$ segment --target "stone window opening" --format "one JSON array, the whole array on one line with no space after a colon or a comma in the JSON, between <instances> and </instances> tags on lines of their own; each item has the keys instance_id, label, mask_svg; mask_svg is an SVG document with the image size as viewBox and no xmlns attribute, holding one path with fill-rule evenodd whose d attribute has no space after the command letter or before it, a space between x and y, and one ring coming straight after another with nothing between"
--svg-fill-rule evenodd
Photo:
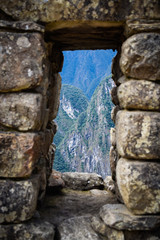
<instances>
[{"instance_id":1,"label":"stone window opening","mask_svg":"<svg viewBox=\"0 0 160 240\"><path fill-rule=\"evenodd\" d=\"M0 239L4 240L13 239L19 240L24 239L61 240L84 239L90 240L107 239L127 240L138 239L160 239L160 169L159 165L160 153L160 69L160 6L158 0L138 1L140 0L96 1L76 1L75 5L72 0L53 1L49 0L40 2L32 0L22 1L12 1L0 0L0 144ZM43 205L43 199L46 194L48 179L52 170L52 162L55 149L52 144L57 128L53 120L57 114L60 91L60 75L63 59L62 51L80 49L117 49L118 53L113 62L112 76L116 86L112 91L112 96L115 106L112 112L112 117L115 122L115 130L111 130L111 146L110 155L112 178L115 185L115 196L107 191L107 201L103 190L92 189L87 191L77 191L62 187L60 195L55 194L45 199L45 205ZM37 214L37 201L42 203L38 210ZM56 207L52 205L53 201L57 203ZM99 209L99 203L103 205Z\"/></svg>"},{"instance_id":2,"label":"stone window opening","mask_svg":"<svg viewBox=\"0 0 160 240\"><path fill-rule=\"evenodd\" d=\"M58 130L54 138L54 143L57 147L55 154L54 166L55 170L59 170L61 172L94 172L99 174L105 178L106 176L111 174L110 169L109 155L110 141L110 129L114 127L114 124L111 118L111 113L113 106L111 99L111 89L113 88L114 84L111 73L111 68L112 58L117 54L110 50L104 50L84 51L80 51L68 52L64 51L64 62L61 75L62 79L62 84L58 117L55 120L58 125ZM78 72L76 76L75 71ZM67 137L64 136L66 132Z\"/></svg>"}]
</instances>

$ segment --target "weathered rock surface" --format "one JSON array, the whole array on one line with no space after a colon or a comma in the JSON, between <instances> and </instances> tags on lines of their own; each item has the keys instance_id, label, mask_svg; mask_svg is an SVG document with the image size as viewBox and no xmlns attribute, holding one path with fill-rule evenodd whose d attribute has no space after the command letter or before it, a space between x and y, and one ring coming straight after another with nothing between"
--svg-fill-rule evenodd
<instances>
[{"instance_id":1,"label":"weathered rock surface","mask_svg":"<svg viewBox=\"0 0 160 240\"><path fill-rule=\"evenodd\" d=\"M0 124L4 125L4 126L20 130L20 131L37 130L39 131L42 127L44 118L45 103L44 100L40 94L30 93L16 93L18 94L12 93L8 93L4 94L0 94Z\"/></svg>"},{"instance_id":2,"label":"weathered rock surface","mask_svg":"<svg viewBox=\"0 0 160 240\"><path fill-rule=\"evenodd\" d=\"M61 51L57 48L54 46L53 45L51 52L50 50L50 55L49 57L50 61L52 64L52 69L53 73L57 73L62 71L63 64L64 60L64 57L62 51Z\"/></svg>"},{"instance_id":3,"label":"weathered rock surface","mask_svg":"<svg viewBox=\"0 0 160 240\"><path fill-rule=\"evenodd\" d=\"M155 80L160 80L160 71L159 67L160 63L160 34L158 33L140 33L132 36L125 41L122 46L122 52L120 62L121 69L122 71L126 76L138 79Z\"/></svg>"},{"instance_id":4,"label":"weathered rock surface","mask_svg":"<svg viewBox=\"0 0 160 240\"><path fill-rule=\"evenodd\" d=\"M66 187L77 190L87 190L95 188L103 189L104 188L104 184L103 180L101 176L95 173L87 173L69 172L64 172L66 173L62 173L62 179L64 180L65 184Z\"/></svg>"},{"instance_id":5,"label":"weathered rock surface","mask_svg":"<svg viewBox=\"0 0 160 240\"><path fill-rule=\"evenodd\" d=\"M43 38L40 33L16 33L0 32L0 48L1 58L0 62L1 66L0 77L0 92L17 91L24 89L33 88L40 84L47 69L45 65L45 48Z\"/></svg>"},{"instance_id":6,"label":"weathered rock surface","mask_svg":"<svg viewBox=\"0 0 160 240\"><path fill-rule=\"evenodd\" d=\"M110 161L110 165L112 178L114 181L116 177L116 166L118 159L118 153L116 149L112 146L111 146L109 155Z\"/></svg>"},{"instance_id":7,"label":"weathered rock surface","mask_svg":"<svg viewBox=\"0 0 160 240\"><path fill-rule=\"evenodd\" d=\"M47 195L46 196L43 206L39 209L40 213L42 219L51 223L56 226L57 226L63 221L70 218L82 216L86 214L90 214L93 216L98 214L101 207L107 203L113 203L113 204L117 203L116 197L109 191L103 190L93 189L89 191L80 191L68 189L63 188L62 190L58 192L53 192L52 190L52 196L51 194Z\"/></svg>"},{"instance_id":8,"label":"weathered rock surface","mask_svg":"<svg viewBox=\"0 0 160 240\"><path fill-rule=\"evenodd\" d=\"M95 232L94 231L91 226L91 217L90 215L86 216L82 216L68 219L61 223L58 227L59 236L61 240L73 240L77 239L82 240L102 240L102 238Z\"/></svg>"},{"instance_id":9,"label":"weathered rock surface","mask_svg":"<svg viewBox=\"0 0 160 240\"><path fill-rule=\"evenodd\" d=\"M8 177L13 178L26 177L30 176L34 168L36 163L41 155L44 156L47 154L50 145L53 139L53 134L50 129L45 131L47 132L43 133L30 133L8 132L0 132L0 177Z\"/></svg>"},{"instance_id":10,"label":"weathered rock surface","mask_svg":"<svg viewBox=\"0 0 160 240\"><path fill-rule=\"evenodd\" d=\"M39 189L39 177L40 176L37 175L33 176L29 179L18 181L8 180L10 179L4 180L0 180L0 223L10 223L14 222L16 223L30 219L33 215L35 211L37 205L37 201Z\"/></svg>"},{"instance_id":11,"label":"weathered rock surface","mask_svg":"<svg viewBox=\"0 0 160 240\"><path fill-rule=\"evenodd\" d=\"M134 215L122 204L105 204L100 210L100 216L106 225L115 229L120 230L127 230L131 231L136 230L149 230L154 229L158 227L160 223L160 216L156 215L152 215L138 216Z\"/></svg>"},{"instance_id":12,"label":"weathered rock surface","mask_svg":"<svg viewBox=\"0 0 160 240\"><path fill-rule=\"evenodd\" d=\"M120 111L117 113L116 124L116 141L118 152L122 157L134 159L159 159L160 157L160 147L159 149L160 143L160 113L158 112L133 111Z\"/></svg>"},{"instance_id":13,"label":"weathered rock surface","mask_svg":"<svg viewBox=\"0 0 160 240\"><path fill-rule=\"evenodd\" d=\"M56 118L57 115L60 102L60 98L61 82L61 76L58 74L53 74L52 77L51 82L49 86L49 90L48 94L49 96L48 100L49 106L49 121L51 121Z\"/></svg>"},{"instance_id":14,"label":"weathered rock surface","mask_svg":"<svg viewBox=\"0 0 160 240\"><path fill-rule=\"evenodd\" d=\"M40 133L44 138L43 138L44 140L43 145L41 150L45 151L44 152L44 156L45 155L49 154L49 150L50 146L53 142L53 138L57 131L57 125L53 120L52 122L48 122L47 127L44 132ZM53 150L55 153L55 145L53 145L54 149Z\"/></svg>"},{"instance_id":15,"label":"weathered rock surface","mask_svg":"<svg viewBox=\"0 0 160 240\"><path fill-rule=\"evenodd\" d=\"M114 106L111 112L111 118L114 123L116 123L116 116L118 112L119 110L120 112L120 107L119 106L115 106L115 108Z\"/></svg>"},{"instance_id":16,"label":"weathered rock surface","mask_svg":"<svg viewBox=\"0 0 160 240\"><path fill-rule=\"evenodd\" d=\"M56 147L53 143L49 146L49 150L46 157L46 162L45 160L46 164L47 176L47 182L49 182L49 179L52 173L53 169L54 156L55 156Z\"/></svg>"},{"instance_id":17,"label":"weathered rock surface","mask_svg":"<svg viewBox=\"0 0 160 240\"><path fill-rule=\"evenodd\" d=\"M21 20L23 21L8 21L0 20L0 28L3 29L7 29L5 28L13 30L19 30L23 31L23 30L27 32L30 31L39 32L43 32L45 31L45 27L42 25L40 25L36 23L31 21L26 21L28 22Z\"/></svg>"},{"instance_id":18,"label":"weathered rock surface","mask_svg":"<svg viewBox=\"0 0 160 240\"><path fill-rule=\"evenodd\" d=\"M62 175L61 173L54 170L52 170L52 172L49 178L48 183L48 190L50 191L54 190L53 191L57 189L57 188L60 189L64 187L65 185L64 181L62 179Z\"/></svg>"},{"instance_id":19,"label":"weathered rock surface","mask_svg":"<svg viewBox=\"0 0 160 240\"><path fill-rule=\"evenodd\" d=\"M110 191L114 193L115 193L115 184L111 176L107 176L104 180L104 187L105 189Z\"/></svg>"},{"instance_id":20,"label":"weathered rock surface","mask_svg":"<svg viewBox=\"0 0 160 240\"><path fill-rule=\"evenodd\" d=\"M96 216L92 217L91 221L91 225L95 232L96 232L101 235L105 237L106 240L125 240L124 235L125 234L121 231L119 231L113 228L111 228L104 223L99 217L94 217Z\"/></svg>"},{"instance_id":21,"label":"weathered rock surface","mask_svg":"<svg viewBox=\"0 0 160 240\"><path fill-rule=\"evenodd\" d=\"M0 8L7 14L11 16L15 19L23 20L25 19L34 21L45 22L50 22L66 20L85 20L114 21L112 22L119 21L124 21L127 17L135 19L139 17L143 18L145 17L153 19L159 19L159 3L155 0L148 0L147 4L143 2L136 1L132 2L128 0L124 1L107 1L101 2L100 0L91 2L82 1L76 4L72 1L68 1L64 0L60 1L54 1L50 0L37 2L36 0L27 0L27 2L23 2L19 0L13 1L9 4L6 3L5 0L2 0L0 4Z\"/></svg>"},{"instance_id":22,"label":"weathered rock surface","mask_svg":"<svg viewBox=\"0 0 160 240\"><path fill-rule=\"evenodd\" d=\"M28 0L24 2L17 0L15 1L11 0L10 4L6 3L5 0L1 0L0 4L1 14L1 20L11 16L11 20L22 20L43 23L47 23L46 30L47 34L45 35L46 39L49 38L49 41L58 43L61 49L65 50L96 49L117 49L120 45L123 38L123 26L126 19L160 19L160 7L157 0L150 0L141 2L138 0L133 1L125 0L114 1L112 0L108 1L108 0L103 1L99 0L93 1L81 0L80 2L68 1L64 0L58 1L50 0L37 2L36 0Z\"/></svg>"},{"instance_id":23,"label":"weathered rock surface","mask_svg":"<svg viewBox=\"0 0 160 240\"><path fill-rule=\"evenodd\" d=\"M113 59L112 62L112 77L116 85L118 86L120 85L119 80L122 76L123 74L120 67L119 60L120 62L121 53L121 49L120 46L116 55Z\"/></svg>"},{"instance_id":24,"label":"weathered rock surface","mask_svg":"<svg viewBox=\"0 0 160 240\"><path fill-rule=\"evenodd\" d=\"M111 99L114 104L114 105L118 105L119 103L117 95L117 87L113 87L111 90Z\"/></svg>"},{"instance_id":25,"label":"weathered rock surface","mask_svg":"<svg viewBox=\"0 0 160 240\"><path fill-rule=\"evenodd\" d=\"M152 110L160 110L160 84L158 84L154 82L143 80L138 81L136 80L128 80L128 81L122 84L118 87L118 89L117 93L121 109L122 108L129 109L133 109Z\"/></svg>"},{"instance_id":26,"label":"weathered rock surface","mask_svg":"<svg viewBox=\"0 0 160 240\"><path fill-rule=\"evenodd\" d=\"M110 137L111 145L115 147L116 145L116 132L115 128L111 128L110 131Z\"/></svg>"},{"instance_id":27,"label":"weathered rock surface","mask_svg":"<svg viewBox=\"0 0 160 240\"><path fill-rule=\"evenodd\" d=\"M54 238L54 234L55 234L53 226L47 222L42 221L37 219L26 222L28 223L16 224L0 225L0 240L7 240L11 239L18 240L53 240Z\"/></svg>"},{"instance_id":28,"label":"weathered rock surface","mask_svg":"<svg viewBox=\"0 0 160 240\"><path fill-rule=\"evenodd\" d=\"M129 19L131 20L127 20L126 23L125 30L125 34L127 37L134 34L138 33L147 32L160 32L160 21L155 19L154 20L152 19Z\"/></svg>"},{"instance_id":29,"label":"weathered rock surface","mask_svg":"<svg viewBox=\"0 0 160 240\"><path fill-rule=\"evenodd\" d=\"M118 162L116 170L117 182L121 195L128 209L132 211L135 214L152 214L160 212L160 163L155 162L137 161L129 160L121 158Z\"/></svg>"}]
</instances>

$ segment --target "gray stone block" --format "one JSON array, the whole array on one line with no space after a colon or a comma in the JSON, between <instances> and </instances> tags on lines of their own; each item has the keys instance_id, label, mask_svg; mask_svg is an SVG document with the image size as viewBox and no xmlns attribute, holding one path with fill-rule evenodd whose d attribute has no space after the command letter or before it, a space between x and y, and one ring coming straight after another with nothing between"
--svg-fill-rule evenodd
<instances>
[{"instance_id":1,"label":"gray stone block","mask_svg":"<svg viewBox=\"0 0 160 240\"><path fill-rule=\"evenodd\" d=\"M127 79L129 80L121 84L118 88L118 89L117 93L120 105L121 108L130 109L134 109L151 110L160 111L160 84L158 84L154 82L143 80L139 80L139 81L132 79Z\"/></svg>"},{"instance_id":2,"label":"gray stone block","mask_svg":"<svg viewBox=\"0 0 160 240\"><path fill-rule=\"evenodd\" d=\"M5 94L0 94L0 124L4 126L22 131L35 130L39 131L42 127L44 122L45 114L45 110L46 104L44 100L40 94L30 93L7 93Z\"/></svg>"},{"instance_id":3,"label":"gray stone block","mask_svg":"<svg viewBox=\"0 0 160 240\"><path fill-rule=\"evenodd\" d=\"M160 130L159 132L160 126L160 113L158 112L136 111L120 111L117 113L116 122L116 144L118 152L122 157L133 159L160 159Z\"/></svg>"},{"instance_id":4,"label":"gray stone block","mask_svg":"<svg viewBox=\"0 0 160 240\"><path fill-rule=\"evenodd\" d=\"M122 52L120 62L121 69L124 74L125 75L129 77L137 79L156 80L160 80L160 71L159 67L160 63L160 34L158 33L140 33L132 36L125 41L122 46Z\"/></svg>"},{"instance_id":5,"label":"gray stone block","mask_svg":"<svg viewBox=\"0 0 160 240\"><path fill-rule=\"evenodd\" d=\"M119 230L127 230L131 231L140 230L150 230L155 228L159 226L160 222L160 216L152 215L140 216L139 214L138 216L134 215L122 204L105 204L100 210L100 215L105 224L110 227Z\"/></svg>"},{"instance_id":6,"label":"gray stone block","mask_svg":"<svg viewBox=\"0 0 160 240\"><path fill-rule=\"evenodd\" d=\"M34 88L40 84L47 69L45 62L46 55L45 54L45 48L42 34L36 33L16 33L0 32L0 51L1 55L0 64L1 68L0 73L0 92L19 91L26 89Z\"/></svg>"},{"instance_id":7,"label":"gray stone block","mask_svg":"<svg viewBox=\"0 0 160 240\"><path fill-rule=\"evenodd\" d=\"M40 176L37 175L33 176L29 179L18 181L8 180L10 179L4 180L0 179L0 223L18 223L22 221L25 221L29 219L34 215L36 208L39 189L39 177Z\"/></svg>"},{"instance_id":8,"label":"gray stone block","mask_svg":"<svg viewBox=\"0 0 160 240\"><path fill-rule=\"evenodd\" d=\"M117 182L119 190L124 202L129 210L135 214L155 214L160 212L160 163L154 162L142 161L138 161L123 159L121 158L117 164L116 172Z\"/></svg>"}]
</instances>

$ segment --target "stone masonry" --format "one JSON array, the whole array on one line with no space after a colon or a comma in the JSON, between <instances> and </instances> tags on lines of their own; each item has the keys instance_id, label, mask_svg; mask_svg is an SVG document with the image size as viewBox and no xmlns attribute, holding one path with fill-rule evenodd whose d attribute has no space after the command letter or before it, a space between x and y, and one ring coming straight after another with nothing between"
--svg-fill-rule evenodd
<instances>
[{"instance_id":1,"label":"stone masonry","mask_svg":"<svg viewBox=\"0 0 160 240\"><path fill-rule=\"evenodd\" d=\"M90 0L82 0L78 1L72 0L39 0L28 0L24 1L16 0L0 0L0 140L0 240L31 240L35 239L54 240L55 232L53 226L36 218L37 203L42 201L45 194L47 182L51 172L55 148L52 144L57 127L53 120L56 116L58 111L61 85L61 78L59 74L63 65L63 50L90 49L117 49L117 55L113 61L112 67L113 77L116 86L112 91L112 100L116 106L112 111L112 118L115 123L115 129L111 129L111 143L110 158L112 177L116 186L116 194L121 204L105 205L100 211L99 216L94 220L93 229L96 233L96 239L122 240L145 239L160 239L160 220L159 216L160 208L160 95L160 5L158 0Z\"/></svg>"}]
</instances>

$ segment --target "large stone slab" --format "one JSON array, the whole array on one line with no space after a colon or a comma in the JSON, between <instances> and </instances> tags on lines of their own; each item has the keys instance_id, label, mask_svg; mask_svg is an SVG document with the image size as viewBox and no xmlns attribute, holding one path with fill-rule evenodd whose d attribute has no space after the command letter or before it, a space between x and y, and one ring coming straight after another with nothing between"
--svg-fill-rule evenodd
<instances>
[{"instance_id":1,"label":"large stone slab","mask_svg":"<svg viewBox=\"0 0 160 240\"><path fill-rule=\"evenodd\" d=\"M113 228L111 228L104 223L99 217L94 216L91 220L91 223L92 227L95 231L96 232L105 237L105 239L114 240L125 240L124 235L125 234L121 231L117 230Z\"/></svg>"},{"instance_id":2,"label":"large stone slab","mask_svg":"<svg viewBox=\"0 0 160 240\"><path fill-rule=\"evenodd\" d=\"M104 188L104 184L103 180L101 176L95 173L88 173L70 172L64 172L66 173L62 173L62 178L65 183L65 187L77 190L87 190L95 188L103 189Z\"/></svg>"},{"instance_id":3,"label":"large stone slab","mask_svg":"<svg viewBox=\"0 0 160 240\"><path fill-rule=\"evenodd\" d=\"M121 195L128 209L129 209L135 214L152 214L160 212L160 163L155 162L141 161L137 161L129 160L121 158L117 163L116 174L118 187Z\"/></svg>"},{"instance_id":4,"label":"large stone slab","mask_svg":"<svg viewBox=\"0 0 160 240\"><path fill-rule=\"evenodd\" d=\"M139 216L134 215L122 204L105 204L100 210L100 216L106 225L112 228L119 230L127 230L131 231L140 230L149 230L154 229L160 225L160 216L156 215L147 215L143 216L137 215Z\"/></svg>"},{"instance_id":5,"label":"large stone slab","mask_svg":"<svg viewBox=\"0 0 160 240\"><path fill-rule=\"evenodd\" d=\"M129 77L131 77L137 79L158 80L160 80L160 71L159 67L160 63L160 34L158 33L140 33L132 36L125 41L122 46L122 50L120 62L121 69L124 74Z\"/></svg>"},{"instance_id":6,"label":"large stone slab","mask_svg":"<svg viewBox=\"0 0 160 240\"><path fill-rule=\"evenodd\" d=\"M0 32L0 53L1 57L0 62L1 69L0 72L0 92L17 91L24 89L33 88L39 85L42 81L46 70L47 72L47 68L45 65L45 48L42 34L36 33L18 33Z\"/></svg>"},{"instance_id":7,"label":"large stone slab","mask_svg":"<svg viewBox=\"0 0 160 240\"><path fill-rule=\"evenodd\" d=\"M154 82L143 80L138 81L136 80L128 80L120 85L118 88L117 95L118 95L119 103L121 108L130 109L134 109L151 110L160 111L160 84L158 84Z\"/></svg>"},{"instance_id":8,"label":"large stone slab","mask_svg":"<svg viewBox=\"0 0 160 240\"><path fill-rule=\"evenodd\" d=\"M55 233L53 225L50 224L50 223L37 219L36 219L29 221L30 222L16 224L0 225L0 240L7 240L11 239L22 240L53 240L54 238Z\"/></svg>"},{"instance_id":9,"label":"large stone slab","mask_svg":"<svg viewBox=\"0 0 160 240\"><path fill-rule=\"evenodd\" d=\"M132 111L120 111L117 113L116 124L116 141L117 145L118 153L123 157L134 159L159 159L160 157L160 130L159 132L160 126L160 113L158 112Z\"/></svg>"},{"instance_id":10,"label":"large stone slab","mask_svg":"<svg viewBox=\"0 0 160 240\"><path fill-rule=\"evenodd\" d=\"M0 223L10 223L14 222L17 223L23 221L25 221L31 218L35 212L37 204L37 201L39 189L39 176L37 175L28 179L20 181L15 181L7 179L8 180L0 180Z\"/></svg>"},{"instance_id":11,"label":"large stone slab","mask_svg":"<svg viewBox=\"0 0 160 240\"><path fill-rule=\"evenodd\" d=\"M59 234L61 240L73 240L77 239L86 240L102 240L102 238L95 232L94 231L91 226L91 215L85 215L87 216L83 216L71 218L64 221L58 226L58 230Z\"/></svg>"},{"instance_id":12,"label":"large stone slab","mask_svg":"<svg viewBox=\"0 0 160 240\"><path fill-rule=\"evenodd\" d=\"M5 94L0 94L0 124L10 128L16 129L22 131L35 130L39 131L42 127L44 122L45 115L44 117L45 111L45 102L43 98L40 94L32 93L7 93Z\"/></svg>"},{"instance_id":13,"label":"large stone slab","mask_svg":"<svg viewBox=\"0 0 160 240\"><path fill-rule=\"evenodd\" d=\"M66 0L56 1L52 0L44 1L37 2L36 0L26 0L28 1L12 0L9 5L5 0L1 0L0 7L5 13L10 15L14 19L29 20L41 22L50 22L72 20L94 20L114 22L119 21L123 21L128 17L132 19L143 18L159 19L159 5L157 0L148 0L146 5L146 1L139 2L139 0L131 1L127 0L111 1L106 0L102 1L99 0L95 1L88 1L82 0L79 2Z\"/></svg>"},{"instance_id":14,"label":"large stone slab","mask_svg":"<svg viewBox=\"0 0 160 240\"><path fill-rule=\"evenodd\" d=\"M66 0L58 1L49 0L46 2L42 0L40 5L34 0L28 0L28 2L22 2L18 0L11 3L12 4L8 4L3 0L0 4L0 8L5 12L13 16L13 18L21 20L27 19L28 20L43 22L50 22L66 20L99 20L103 21L107 19L114 21L116 18L120 19L124 17L120 15L118 17L116 11L119 4L113 1L105 1L105 4L99 0L91 2L87 2L83 0L81 2L67 1ZM122 12L122 8L118 10ZM26 7L30 5L30 8Z\"/></svg>"},{"instance_id":15,"label":"large stone slab","mask_svg":"<svg viewBox=\"0 0 160 240\"><path fill-rule=\"evenodd\" d=\"M8 132L0 132L0 177L4 177L17 178L30 176L35 167L35 165L38 160L40 156L44 156L48 153L49 146L53 140L53 134L50 129L45 131L47 132L43 133L30 133Z\"/></svg>"}]
</instances>

